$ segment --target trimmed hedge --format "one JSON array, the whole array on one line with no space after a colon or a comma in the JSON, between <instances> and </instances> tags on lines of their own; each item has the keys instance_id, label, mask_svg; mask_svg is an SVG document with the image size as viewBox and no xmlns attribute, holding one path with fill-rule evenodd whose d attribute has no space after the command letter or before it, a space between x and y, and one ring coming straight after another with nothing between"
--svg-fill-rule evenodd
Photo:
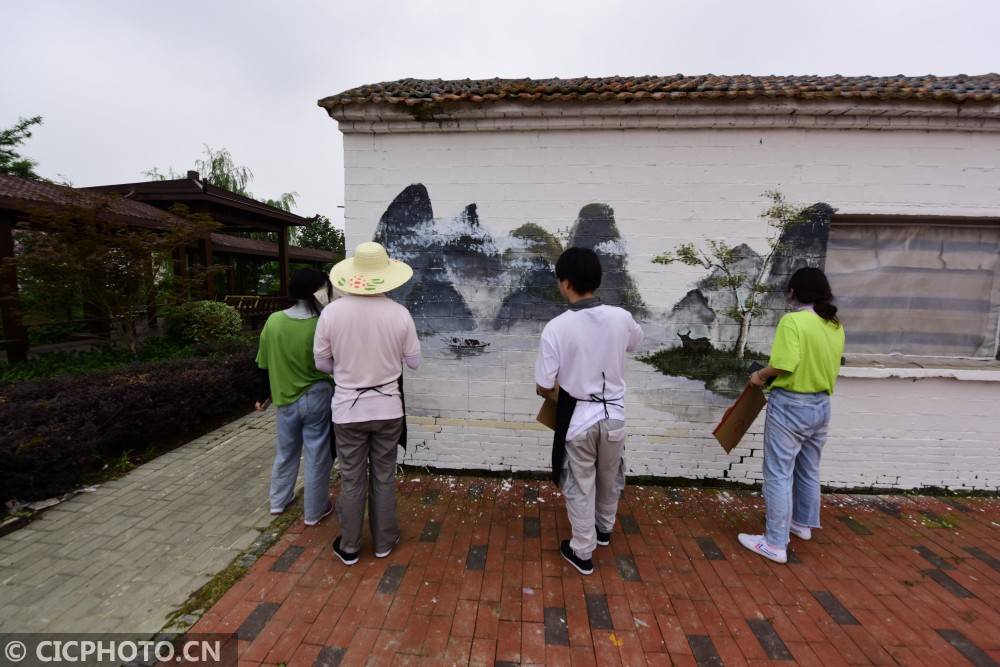
<instances>
[{"instance_id":1,"label":"trimmed hedge","mask_svg":"<svg viewBox=\"0 0 1000 667\"><path fill-rule=\"evenodd\" d=\"M50 497L76 488L108 461L127 452L141 452L174 446L219 424L222 420L244 414L251 408L255 371L254 350L246 347L235 353L206 358L137 363L110 371L72 375L0 386L0 503L12 498L32 500Z\"/></svg>"}]
</instances>

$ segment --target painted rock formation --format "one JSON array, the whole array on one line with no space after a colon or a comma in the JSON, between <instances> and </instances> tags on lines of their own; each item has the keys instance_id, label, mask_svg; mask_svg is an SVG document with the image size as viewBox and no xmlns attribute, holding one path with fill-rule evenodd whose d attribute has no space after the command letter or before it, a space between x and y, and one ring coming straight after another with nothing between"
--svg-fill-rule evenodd
<instances>
[{"instance_id":1,"label":"painted rock formation","mask_svg":"<svg viewBox=\"0 0 1000 667\"><path fill-rule=\"evenodd\" d=\"M637 316L645 315L646 308L638 291L627 270L627 258L626 251L615 221L613 208L605 204L593 203L585 206L581 209L570 236L568 247L579 247L593 249L599 256L603 272L602 284L596 294L604 303L625 308Z\"/></svg>"}]
</instances>

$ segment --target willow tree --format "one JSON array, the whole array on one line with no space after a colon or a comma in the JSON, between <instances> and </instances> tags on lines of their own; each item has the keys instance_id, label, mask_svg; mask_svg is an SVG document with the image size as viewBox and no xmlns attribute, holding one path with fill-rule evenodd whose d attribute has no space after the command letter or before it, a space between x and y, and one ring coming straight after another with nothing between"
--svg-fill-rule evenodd
<instances>
[{"instance_id":1,"label":"willow tree","mask_svg":"<svg viewBox=\"0 0 1000 667\"><path fill-rule=\"evenodd\" d=\"M653 259L654 263L669 265L675 263L707 269L709 275L704 284L709 289L723 290L731 295L732 305L722 313L739 324L739 332L732 350L735 357L744 358L753 320L764 313L767 295L771 290L769 282L775 258L789 248L781 242L782 234L792 227L809 221L808 208L791 205L780 191L768 191L762 195L770 200L770 204L760 217L767 221L770 232L766 240L766 248L753 269L748 270L746 257L739 247L718 239L707 239L701 247L692 242L681 244Z\"/></svg>"},{"instance_id":2,"label":"willow tree","mask_svg":"<svg viewBox=\"0 0 1000 667\"><path fill-rule=\"evenodd\" d=\"M225 148L215 149L205 144L203 157L194 161L194 168L205 182L228 191L261 201L266 204L288 212L297 204L298 192L284 192L276 198L268 198L258 199L249 188L255 176L249 167L237 164L231 153ZM156 180L170 180L184 178L170 167L165 174L155 167L141 173L146 177Z\"/></svg>"}]
</instances>

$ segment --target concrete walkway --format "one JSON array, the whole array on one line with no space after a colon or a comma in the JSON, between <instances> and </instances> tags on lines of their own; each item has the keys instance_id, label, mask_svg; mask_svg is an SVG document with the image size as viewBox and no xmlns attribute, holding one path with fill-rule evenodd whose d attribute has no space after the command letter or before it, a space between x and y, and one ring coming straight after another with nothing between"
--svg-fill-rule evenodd
<instances>
[{"instance_id":1,"label":"concrete walkway","mask_svg":"<svg viewBox=\"0 0 1000 667\"><path fill-rule=\"evenodd\" d=\"M80 494L48 511L24 528L0 538L0 626L7 632L100 632L104 631L154 633L162 628L169 614L258 537L271 520L266 500L270 466L273 459L274 410L244 417L143 465L119 479L101 485L96 492Z\"/></svg>"}]
</instances>

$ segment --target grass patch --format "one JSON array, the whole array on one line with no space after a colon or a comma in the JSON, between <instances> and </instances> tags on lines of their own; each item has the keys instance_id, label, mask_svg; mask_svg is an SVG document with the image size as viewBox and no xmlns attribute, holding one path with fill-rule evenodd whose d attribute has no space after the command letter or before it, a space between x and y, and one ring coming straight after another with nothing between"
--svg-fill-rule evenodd
<instances>
[{"instance_id":1,"label":"grass patch","mask_svg":"<svg viewBox=\"0 0 1000 667\"><path fill-rule=\"evenodd\" d=\"M747 350L745 358L739 359L730 351L713 349L705 352L695 352L678 347L663 350L641 357L640 360L655 367L666 375L683 377L703 382L707 388L721 395L733 397L738 396L747 383L749 366L755 361L766 363L768 356Z\"/></svg>"},{"instance_id":2,"label":"grass patch","mask_svg":"<svg viewBox=\"0 0 1000 667\"><path fill-rule=\"evenodd\" d=\"M162 631L185 630L194 624L200 617L214 606L230 588L243 578L261 556L281 537L288 527L301 518L303 509L301 493L297 493L295 501L264 530L251 546L242 552L225 568L190 596L186 602L169 616Z\"/></svg>"}]
</instances>

